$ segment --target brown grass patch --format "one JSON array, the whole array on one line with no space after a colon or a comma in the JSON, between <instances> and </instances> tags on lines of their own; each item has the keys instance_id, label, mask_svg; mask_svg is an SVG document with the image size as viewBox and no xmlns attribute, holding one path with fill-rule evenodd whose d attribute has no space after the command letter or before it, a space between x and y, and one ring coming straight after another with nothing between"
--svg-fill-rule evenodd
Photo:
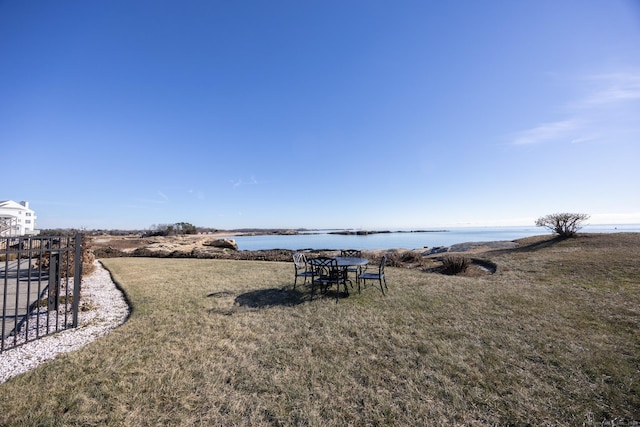
<instances>
[{"instance_id":1,"label":"brown grass patch","mask_svg":"<svg viewBox=\"0 0 640 427\"><path fill-rule=\"evenodd\" d=\"M106 337L0 385L0 424L5 425L383 425L575 425L640 420L640 287L637 262L640 256L639 235L584 236L560 241L540 240L511 251L486 252L483 256L499 265L496 274L479 277L444 276L415 269L387 268L389 291L385 297L374 286L336 302L332 295L310 299L303 286L294 292L292 263L224 260L113 258L104 261L135 306L129 321Z\"/></svg>"}]
</instances>

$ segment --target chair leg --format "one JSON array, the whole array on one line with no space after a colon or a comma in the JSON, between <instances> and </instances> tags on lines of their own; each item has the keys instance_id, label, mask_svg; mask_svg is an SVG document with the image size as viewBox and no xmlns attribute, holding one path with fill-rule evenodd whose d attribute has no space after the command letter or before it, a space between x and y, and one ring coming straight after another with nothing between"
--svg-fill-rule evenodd
<instances>
[{"instance_id":1,"label":"chair leg","mask_svg":"<svg viewBox=\"0 0 640 427\"><path fill-rule=\"evenodd\" d=\"M345 282L345 288L346 286L346 282L348 281L352 289L353 287L353 282L349 277L349 273L348 268L345 267L344 270L343 274L343 278Z\"/></svg>"},{"instance_id":2,"label":"chair leg","mask_svg":"<svg viewBox=\"0 0 640 427\"><path fill-rule=\"evenodd\" d=\"M346 279L343 283L344 288L346 296L349 296L349 292L347 284L347 283ZM339 289L340 284L338 282L338 291ZM338 299L339 297L339 291L338 293ZM352 283L351 281L350 283Z\"/></svg>"}]
</instances>

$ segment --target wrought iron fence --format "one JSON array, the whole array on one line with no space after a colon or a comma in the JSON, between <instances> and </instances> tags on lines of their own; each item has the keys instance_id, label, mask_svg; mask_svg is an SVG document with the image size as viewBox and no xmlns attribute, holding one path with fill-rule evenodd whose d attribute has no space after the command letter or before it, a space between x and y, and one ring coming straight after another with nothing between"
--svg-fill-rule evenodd
<instances>
[{"instance_id":1,"label":"wrought iron fence","mask_svg":"<svg viewBox=\"0 0 640 427\"><path fill-rule=\"evenodd\" d=\"M0 352L66 329L77 327L82 271L82 234L73 236L33 236L0 238L0 297L1 311L0 326L2 334L0 345Z\"/></svg>"}]
</instances>

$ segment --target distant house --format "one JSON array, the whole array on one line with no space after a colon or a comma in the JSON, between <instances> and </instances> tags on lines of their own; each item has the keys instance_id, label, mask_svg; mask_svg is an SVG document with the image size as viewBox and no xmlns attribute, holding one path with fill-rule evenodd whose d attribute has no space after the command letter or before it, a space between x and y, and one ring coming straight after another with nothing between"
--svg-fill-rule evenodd
<instances>
[{"instance_id":1,"label":"distant house","mask_svg":"<svg viewBox=\"0 0 640 427\"><path fill-rule=\"evenodd\" d=\"M33 210L29 209L29 203L25 201L19 203L11 200L0 201L0 236L5 237L22 236L36 234L35 225L36 216Z\"/></svg>"}]
</instances>

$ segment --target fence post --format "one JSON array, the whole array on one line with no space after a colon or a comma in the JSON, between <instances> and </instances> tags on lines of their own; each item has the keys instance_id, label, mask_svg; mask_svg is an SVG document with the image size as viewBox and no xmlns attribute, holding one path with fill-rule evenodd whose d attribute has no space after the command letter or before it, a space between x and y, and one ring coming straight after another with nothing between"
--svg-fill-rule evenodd
<instances>
[{"instance_id":1,"label":"fence post","mask_svg":"<svg viewBox=\"0 0 640 427\"><path fill-rule=\"evenodd\" d=\"M78 326L78 317L81 285L83 253L82 246L82 237L81 233L76 233L75 240L74 272L74 285L72 309L73 313L73 326L74 328Z\"/></svg>"},{"instance_id":2,"label":"fence post","mask_svg":"<svg viewBox=\"0 0 640 427\"><path fill-rule=\"evenodd\" d=\"M57 311L59 307L60 266L60 252L55 253L51 251L50 258L48 288L48 311Z\"/></svg>"}]
</instances>

